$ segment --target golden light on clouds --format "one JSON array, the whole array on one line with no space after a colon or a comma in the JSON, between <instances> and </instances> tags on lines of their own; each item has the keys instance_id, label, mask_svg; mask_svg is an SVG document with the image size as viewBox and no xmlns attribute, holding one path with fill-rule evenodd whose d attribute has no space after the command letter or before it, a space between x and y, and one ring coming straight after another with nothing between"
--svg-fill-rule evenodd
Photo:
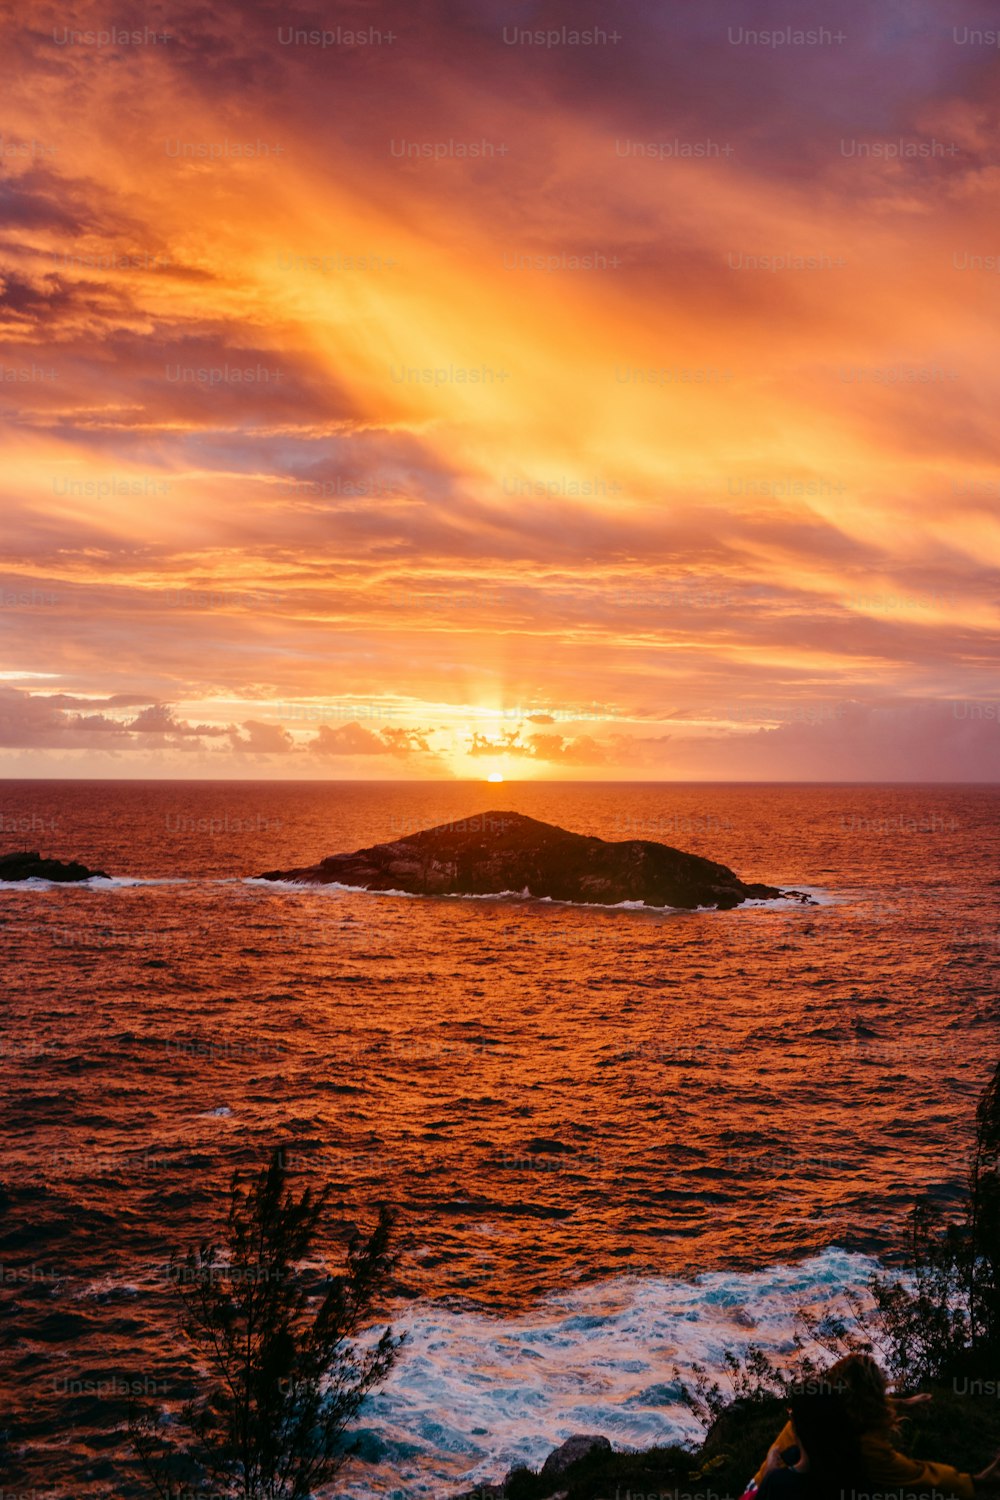
<instances>
[{"instance_id":1,"label":"golden light on clouds","mask_svg":"<svg viewBox=\"0 0 1000 1500\"><path fill-rule=\"evenodd\" d=\"M499 18L478 7L354 10L399 33L393 45L323 50L278 44L276 12L255 2L233 23L190 6L154 7L140 22L172 39L117 50L54 38L99 23L90 5L40 6L7 37L15 68L5 102L0 316L5 512L0 619L6 649L0 753L8 774L676 778L991 778L997 743L952 705L994 701L998 619L995 319L996 56L956 44L925 14L891 22L852 2L838 55L764 55L732 47L723 14L628 15L616 57L504 47Z\"/></svg>"}]
</instances>

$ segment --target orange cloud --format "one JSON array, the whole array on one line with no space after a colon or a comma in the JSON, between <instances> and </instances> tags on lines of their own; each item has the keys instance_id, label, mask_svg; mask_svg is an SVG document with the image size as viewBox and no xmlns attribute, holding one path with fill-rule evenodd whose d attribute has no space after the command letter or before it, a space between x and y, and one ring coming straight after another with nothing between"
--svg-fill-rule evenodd
<instances>
[{"instance_id":1,"label":"orange cloud","mask_svg":"<svg viewBox=\"0 0 1000 1500\"><path fill-rule=\"evenodd\" d=\"M186 3L149 6L126 43L93 41L107 21L93 0L45 3L5 25L12 70L0 156L0 403L5 411L0 606L7 664L21 686L4 711L9 754L30 743L99 775L109 753L162 774L203 774L206 766L305 765L356 775L398 759L411 775L476 774L488 754L539 775L738 775L766 751L780 776L852 774L908 775L915 734L931 767L986 771L985 728L967 745L934 705L991 701L999 628L995 353L998 58L954 43L925 6L891 19L853 0L840 9L844 43L797 55L734 46L729 30L750 23L745 3L623 17L620 41L589 49L514 47L482 6L353 7L379 40L320 48L281 39L290 17L257 0L233 17ZM282 724L277 708L292 701L330 704L329 724ZM871 728L875 705L895 704L907 729L884 743ZM858 704L859 719L809 724L829 704ZM361 700L386 711L376 730L348 717ZM776 0L763 0L751 24L783 24ZM545 734L496 728L510 709ZM581 16L556 0L551 24ZM324 19L309 0L295 25Z\"/></svg>"}]
</instances>

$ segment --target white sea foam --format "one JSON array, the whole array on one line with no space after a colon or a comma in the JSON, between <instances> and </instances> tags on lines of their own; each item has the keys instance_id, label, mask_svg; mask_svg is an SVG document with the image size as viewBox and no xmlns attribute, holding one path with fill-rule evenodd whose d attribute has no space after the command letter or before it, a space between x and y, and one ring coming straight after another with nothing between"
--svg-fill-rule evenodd
<instances>
[{"instance_id":1,"label":"white sea foam","mask_svg":"<svg viewBox=\"0 0 1000 1500\"><path fill-rule=\"evenodd\" d=\"M440 1496L480 1482L496 1481L518 1461L537 1467L552 1449L575 1432L602 1433L621 1449L698 1441L702 1430L679 1398L674 1366L687 1378L696 1362L719 1375L727 1349L739 1353L753 1341L778 1358L790 1352L794 1315L800 1306L843 1309L842 1292L863 1288L877 1261L833 1247L808 1260L751 1273L712 1271L691 1282L653 1277L627 1277L584 1286L548 1299L522 1316L504 1318L421 1303L408 1305L392 1325L409 1336L389 1383L367 1404L360 1424L382 1461L352 1472L344 1493L353 1496Z\"/></svg>"},{"instance_id":2,"label":"white sea foam","mask_svg":"<svg viewBox=\"0 0 1000 1500\"><path fill-rule=\"evenodd\" d=\"M62 883L41 879L35 876L21 881L0 881L0 890L54 890ZM81 884L80 881L74 884ZM90 882L82 882L86 884Z\"/></svg>"},{"instance_id":3,"label":"white sea foam","mask_svg":"<svg viewBox=\"0 0 1000 1500\"><path fill-rule=\"evenodd\" d=\"M381 897L400 897L419 900L464 901L482 902L499 901L603 911L640 911L655 914L674 914L685 915L718 911L715 906L701 906L694 908L649 905L641 900L626 900L616 903L605 903L562 900L548 896L534 897L527 888L520 891L506 890L493 893L445 893L437 894L410 892L394 889L378 890L336 882L272 880L249 876L241 882L246 885L288 891L321 891ZM727 916L733 911L762 908L774 911L791 909L808 910L807 906L795 897L748 899L736 907L726 909ZM811 896L817 905L836 905L836 898L816 887L800 885L794 889Z\"/></svg>"}]
</instances>

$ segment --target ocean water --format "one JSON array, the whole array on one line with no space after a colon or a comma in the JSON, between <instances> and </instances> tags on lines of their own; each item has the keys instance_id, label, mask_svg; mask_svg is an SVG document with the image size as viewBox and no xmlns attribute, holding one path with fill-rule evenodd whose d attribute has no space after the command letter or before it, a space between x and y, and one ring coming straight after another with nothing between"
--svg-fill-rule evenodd
<instances>
[{"instance_id":1,"label":"ocean water","mask_svg":"<svg viewBox=\"0 0 1000 1500\"><path fill-rule=\"evenodd\" d=\"M594 1430L633 1447L695 1436L672 1374L753 1340L786 1349L796 1307L830 1305L892 1255L900 1224L917 1193L953 1204L961 1190L975 1101L998 1055L999 788L947 786L113 783L0 783L0 850L29 847L106 870L112 879L67 888L35 883L0 887L3 1186L0 1250L4 1356L10 1377L6 1486L55 1497L140 1495L124 1430L127 1382L167 1411L186 1394L167 1257L217 1228L231 1171L255 1167L280 1143L299 1176L335 1185L328 1252L384 1198L397 1208L403 1257L388 1311L411 1338L390 1383L363 1415L364 1445L345 1492L357 1497L442 1495L543 1456L571 1431ZM605 838L650 837L730 864L741 877L811 891L816 904L774 903L723 913L592 909L534 901L412 898L259 883L254 876L490 810L514 810Z\"/></svg>"}]
</instances>

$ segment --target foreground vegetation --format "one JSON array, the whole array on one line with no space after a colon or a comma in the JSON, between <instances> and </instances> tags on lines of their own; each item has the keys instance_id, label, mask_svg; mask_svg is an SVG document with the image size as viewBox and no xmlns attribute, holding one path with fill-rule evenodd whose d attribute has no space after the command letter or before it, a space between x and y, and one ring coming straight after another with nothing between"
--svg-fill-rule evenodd
<instances>
[{"instance_id":1,"label":"foreground vegetation","mask_svg":"<svg viewBox=\"0 0 1000 1500\"><path fill-rule=\"evenodd\" d=\"M333 1480L349 1453L348 1429L368 1394L388 1377L402 1342L387 1328L377 1340L358 1338L372 1319L396 1259L391 1250L392 1216L383 1208L369 1238L355 1237L347 1248L345 1270L335 1276L310 1268L331 1190L290 1192L282 1154L275 1150L270 1163L247 1188L233 1177L224 1252L207 1242L171 1264L181 1301L183 1328L197 1394L169 1427L156 1412L134 1408L130 1425L132 1441L152 1492L166 1500L179 1494L210 1493L214 1500L306 1500Z\"/></svg>"}]
</instances>

